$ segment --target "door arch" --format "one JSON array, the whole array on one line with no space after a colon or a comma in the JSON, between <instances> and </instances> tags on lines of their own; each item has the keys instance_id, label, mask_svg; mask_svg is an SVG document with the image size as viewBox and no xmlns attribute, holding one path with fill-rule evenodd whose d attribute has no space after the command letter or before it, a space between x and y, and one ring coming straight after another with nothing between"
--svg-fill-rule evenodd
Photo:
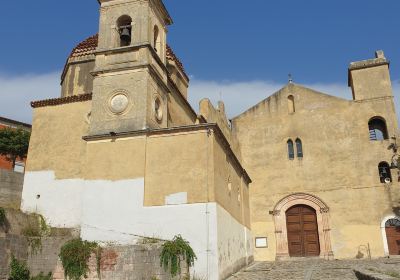
<instances>
[{"instance_id":1,"label":"door arch","mask_svg":"<svg viewBox=\"0 0 400 280\"><path fill-rule=\"evenodd\" d=\"M385 217L381 224L381 228L384 245L385 256L394 255L400 255L400 217L399 217L393 215Z\"/></svg>"},{"instance_id":2,"label":"door arch","mask_svg":"<svg viewBox=\"0 0 400 280\"><path fill-rule=\"evenodd\" d=\"M288 243L289 257L305 257L320 256L320 250L318 228L317 217L315 209L309 206L305 205L296 205L289 208L286 212L286 219L287 229Z\"/></svg>"},{"instance_id":3,"label":"door arch","mask_svg":"<svg viewBox=\"0 0 400 280\"><path fill-rule=\"evenodd\" d=\"M305 205L310 207L315 210L316 217L317 221L319 245L320 249L320 257L327 259L333 259L333 255L330 236L330 226L329 207L319 198L313 195L305 193L295 193L281 199L276 205L272 213L275 225L276 247L276 259L285 259L290 257L289 251L286 216L286 211L293 206L298 205Z\"/></svg>"}]
</instances>

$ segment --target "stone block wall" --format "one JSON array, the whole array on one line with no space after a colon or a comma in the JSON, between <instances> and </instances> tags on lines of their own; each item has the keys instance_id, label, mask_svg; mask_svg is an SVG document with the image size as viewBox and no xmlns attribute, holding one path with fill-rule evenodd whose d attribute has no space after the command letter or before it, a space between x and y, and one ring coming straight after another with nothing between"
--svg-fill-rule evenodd
<instances>
[{"instance_id":1,"label":"stone block wall","mask_svg":"<svg viewBox=\"0 0 400 280\"><path fill-rule=\"evenodd\" d=\"M161 244L143 244L145 245L121 246L110 246L103 249L100 262L100 277L98 276L97 269L97 263L95 255L92 255L89 263L90 271L87 280L113 280L118 279L141 280L151 280L155 279L162 280L182 279L178 277L174 278L160 266L160 262ZM53 280L64 280L64 274L61 263L59 260L54 276ZM184 264L182 267L182 276L186 274L187 269Z\"/></svg>"},{"instance_id":2,"label":"stone block wall","mask_svg":"<svg viewBox=\"0 0 400 280\"><path fill-rule=\"evenodd\" d=\"M9 208L19 209L21 202L22 190L23 186L24 174L6 170L0 168L0 207Z\"/></svg>"}]
</instances>

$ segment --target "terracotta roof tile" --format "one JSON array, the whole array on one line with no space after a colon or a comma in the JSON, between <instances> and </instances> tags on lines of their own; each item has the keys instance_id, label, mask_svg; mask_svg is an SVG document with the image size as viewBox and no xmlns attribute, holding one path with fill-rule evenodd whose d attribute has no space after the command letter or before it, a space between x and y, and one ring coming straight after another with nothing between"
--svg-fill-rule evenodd
<instances>
[{"instance_id":1,"label":"terracotta roof tile","mask_svg":"<svg viewBox=\"0 0 400 280\"><path fill-rule=\"evenodd\" d=\"M184 69L184 67L180 60L177 57L170 46L168 44L167 47L167 54L166 52L167 59L174 61L178 67L182 72L185 76L188 81L189 79Z\"/></svg>"},{"instance_id":2,"label":"terracotta roof tile","mask_svg":"<svg viewBox=\"0 0 400 280\"><path fill-rule=\"evenodd\" d=\"M92 54L96 49L98 45L98 34L96 34L86 39L78 44L72 51L70 55L70 59L72 57L78 57Z\"/></svg>"},{"instance_id":3,"label":"terracotta roof tile","mask_svg":"<svg viewBox=\"0 0 400 280\"><path fill-rule=\"evenodd\" d=\"M31 106L32 108L36 108L50 106L62 105L65 104L79 102L85 101L92 100L92 93L88 94L83 94L70 96L66 97L50 99L31 102Z\"/></svg>"}]
</instances>

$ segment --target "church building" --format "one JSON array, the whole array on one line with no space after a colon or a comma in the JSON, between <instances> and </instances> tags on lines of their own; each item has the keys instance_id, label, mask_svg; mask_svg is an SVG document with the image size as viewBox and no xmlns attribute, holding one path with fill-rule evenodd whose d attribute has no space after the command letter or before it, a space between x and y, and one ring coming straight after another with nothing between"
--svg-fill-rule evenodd
<instances>
[{"instance_id":1,"label":"church building","mask_svg":"<svg viewBox=\"0 0 400 280\"><path fill-rule=\"evenodd\" d=\"M352 100L335 97L290 82L276 93L229 121L222 101L215 108L208 99L201 100L198 112L188 103L189 78L182 64L167 43L167 31L172 19L161 0L99 0L100 10L99 33L78 44L68 58L62 74L60 98L31 102L34 111L32 133L26 168L21 210L41 214L51 226L78 229L83 240L132 244L144 237L170 239L179 234L189 241L198 257L191 273L206 279L224 279L253 261L284 260L296 257L347 258L377 257L400 254L399 208L400 204L397 142L398 127L389 72L389 62L380 50L373 59L351 63L348 74L353 96Z\"/></svg>"}]
</instances>

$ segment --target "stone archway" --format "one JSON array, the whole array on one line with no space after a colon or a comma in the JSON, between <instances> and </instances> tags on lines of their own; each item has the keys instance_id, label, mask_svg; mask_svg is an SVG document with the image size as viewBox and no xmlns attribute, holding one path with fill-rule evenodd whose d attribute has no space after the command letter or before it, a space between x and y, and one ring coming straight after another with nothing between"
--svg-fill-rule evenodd
<instances>
[{"instance_id":1,"label":"stone archway","mask_svg":"<svg viewBox=\"0 0 400 280\"><path fill-rule=\"evenodd\" d=\"M272 214L273 214L275 226L276 244L276 259L282 259L289 258L288 238L287 234L286 215L286 211L293 206L298 205L306 205L311 207L316 210L317 218L320 249L320 257L328 259L333 258L332 246L331 245L330 233L329 208L322 200L312 195L304 193L295 193L284 198L277 203Z\"/></svg>"}]
</instances>

